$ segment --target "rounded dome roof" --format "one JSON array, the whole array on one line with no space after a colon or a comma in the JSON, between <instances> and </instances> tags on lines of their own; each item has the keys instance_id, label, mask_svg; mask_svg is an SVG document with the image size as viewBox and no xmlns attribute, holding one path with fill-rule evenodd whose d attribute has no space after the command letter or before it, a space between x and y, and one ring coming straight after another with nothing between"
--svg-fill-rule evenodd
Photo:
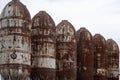
<instances>
[{"instance_id":1,"label":"rounded dome roof","mask_svg":"<svg viewBox=\"0 0 120 80\"><path fill-rule=\"evenodd\" d=\"M77 32L76 34L78 42L79 41L92 41L92 36L90 32L84 27L81 27Z\"/></svg>"},{"instance_id":2,"label":"rounded dome roof","mask_svg":"<svg viewBox=\"0 0 120 80\"><path fill-rule=\"evenodd\" d=\"M55 24L53 20L49 14L47 12L43 11L39 11L33 18L32 21L32 28L41 27L42 28L46 28L51 27L55 28Z\"/></svg>"},{"instance_id":3,"label":"rounded dome roof","mask_svg":"<svg viewBox=\"0 0 120 80\"><path fill-rule=\"evenodd\" d=\"M104 37L100 34L95 34L93 37L93 41L94 45L101 46L106 46L106 41Z\"/></svg>"},{"instance_id":4,"label":"rounded dome roof","mask_svg":"<svg viewBox=\"0 0 120 80\"><path fill-rule=\"evenodd\" d=\"M108 39L107 42L107 50L114 50L119 51L119 48L117 43L112 39Z\"/></svg>"},{"instance_id":5,"label":"rounded dome roof","mask_svg":"<svg viewBox=\"0 0 120 80\"><path fill-rule=\"evenodd\" d=\"M57 34L72 35L75 35L75 29L72 24L68 21L66 20L62 20L57 26L56 33L57 31Z\"/></svg>"},{"instance_id":6,"label":"rounded dome roof","mask_svg":"<svg viewBox=\"0 0 120 80\"><path fill-rule=\"evenodd\" d=\"M13 0L9 2L4 8L1 14L1 19L4 18L8 17L11 18L21 18L28 21L28 22L31 21L31 17L29 12L25 5L24 5L18 0Z\"/></svg>"}]
</instances>

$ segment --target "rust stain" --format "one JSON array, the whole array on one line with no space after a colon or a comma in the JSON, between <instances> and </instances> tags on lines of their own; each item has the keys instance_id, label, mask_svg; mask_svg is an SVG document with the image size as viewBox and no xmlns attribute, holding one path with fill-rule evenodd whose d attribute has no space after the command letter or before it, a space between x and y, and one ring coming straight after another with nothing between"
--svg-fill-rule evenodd
<instances>
[{"instance_id":1,"label":"rust stain","mask_svg":"<svg viewBox=\"0 0 120 80\"><path fill-rule=\"evenodd\" d=\"M29 13L25 6L18 0L17 1L13 0L6 5L1 14L0 23L1 28L0 31L0 53L2 60L0 62L0 70L1 74L4 79L5 80L15 80L19 79L20 80L24 80L30 78L30 70L31 62L30 60L31 46L28 46L31 44L30 39L30 28L29 28L31 24L31 18ZM22 55L23 55L23 57L19 56Z\"/></svg>"},{"instance_id":2,"label":"rust stain","mask_svg":"<svg viewBox=\"0 0 120 80\"><path fill-rule=\"evenodd\" d=\"M107 53L108 57L107 55L108 59L108 80L119 80L119 48L116 42L112 39L108 39L107 42Z\"/></svg>"},{"instance_id":3,"label":"rust stain","mask_svg":"<svg viewBox=\"0 0 120 80\"><path fill-rule=\"evenodd\" d=\"M94 79L97 80L107 80L107 54L106 50L107 50L106 46L106 42L105 38L101 35L99 34L95 34L93 38L94 50L94 66L95 70Z\"/></svg>"},{"instance_id":4,"label":"rust stain","mask_svg":"<svg viewBox=\"0 0 120 80\"><path fill-rule=\"evenodd\" d=\"M94 65L94 61L93 46L93 41L91 33L84 27L83 27L79 29L76 34L77 38L77 64L78 68L77 75L77 80L93 80L93 75Z\"/></svg>"},{"instance_id":5,"label":"rust stain","mask_svg":"<svg viewBox=\"0 0 120 80\"><path fill-rule=\"evenodd\" d=\"M75 34L75 30L71 23L70 23L66 20L64 20L58 24L56 29L57 43L57 47L56 52L57 50L56 56L57 64L56 62L57 68L57 73L56 77L57 79L55 80L76 80L77 78L77 71L76 73L77 69L77 65L75 64L77 64L76 60L77 62L76 51L76 41Z\"/></svg>"},{"instance_id":6,"label":"rust stain","mask_svg":"<svg viewBox=\"0 0 120 80\"><path fill-rule=\"evenodd\" d=\"M38 80L36 79L45 80L55 80L56 72L56 41L55 28L55 24L51 17L44 11L41 11L33 17L32 22L32 35L31 39L32 43L32 69L31 76L32 80Z\"/></svg>"}]
</instances>

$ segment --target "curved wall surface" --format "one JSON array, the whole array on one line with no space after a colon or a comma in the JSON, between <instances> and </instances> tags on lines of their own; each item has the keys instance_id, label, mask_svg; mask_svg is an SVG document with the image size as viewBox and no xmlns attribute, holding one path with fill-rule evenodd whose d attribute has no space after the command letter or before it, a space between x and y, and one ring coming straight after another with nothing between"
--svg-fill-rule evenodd
<instances>
[{"instance_id":1,"label":"curved wall surface","mask_svg":"<svg viewBox=\"0 0 120 80\"><path fill-rule=\"evenodd\" d=\"M77 80L93 80L93 76L94 62L93 46L93 41L91 33L85 28L83 27L81 28L77 31L76 37L77 35L77 64L78 68L77 75Z\"/></svg>"},{"instance_id":2,"label":"curved wall surface","mask_svg":"<svg viewBox=\"0 0 120 80\"><path fill-rule=\"evenodd\" d=\"M99 34L95 34L93 37L94 52L94 73L95 71L94 76L94 80L107 80L107 54L106 49L107 51L106 46L106 42L105 38L101 35Z\"/></svg>"},{"instance_id":3,"label":"curved wall surface","mask_svg":"<svg viewBox=\"0 0 120 80\"><path fill-rule=\"evenodd\" d=\"M55 80L56 74L56 41L55 28L55 24L53 20L49 14L44 11L41 11L35 15L32 20L32 31L31 35L32 47L32 73L31 71L32 80Z\"/></svg>"},{"instance_id":4,"label":"curved wall surface","mask_svg":"<svg viewBox=\"0 0 120 80\"><path fill-rule=\"evenodd\" d=\"M4 79L5 80L15 80L19 79L20 80L24 80L29 79L30 75L31 59L30 61L31 53L31 44L30 35L31 19L30 15L26 7L18 0L13 0L7 4L4 8L1 14L0 23L1 23L0 34L0 58L1 56L0 65L0 70L1 74Z\"/></svg>"},{"instance_id":5,"label":"curved wall surface","mask_svg":"<svg viewBox=\"0 0 120 80\"><path fill-rule=\"evenodd\" d=\"M71 23L66 20L64 20L58 24L56 29L57 43L56 47L57 49L56 48L57 52L56 54L57 64L56 62L57 66L57 80L76 80L77 75L76 71L77 71L76 63L77 65L76 60L76 43L75 34L75 30Z\"/></svg>"}]
</instances>

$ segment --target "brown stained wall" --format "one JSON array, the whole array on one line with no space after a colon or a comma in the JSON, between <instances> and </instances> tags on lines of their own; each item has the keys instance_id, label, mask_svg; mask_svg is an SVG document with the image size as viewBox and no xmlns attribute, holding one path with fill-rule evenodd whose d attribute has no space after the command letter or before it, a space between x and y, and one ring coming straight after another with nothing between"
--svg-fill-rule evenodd
<instances>
[{"instance_id":1,"label":"brown stained wall","mask_svg":"<svg viewBox=\"0 0 120 80\"><path fill-rule=\"evenodd\" d=\"M92 37L91 33L86 29L84 28L80 28L77 32L77 64L78 68L77 75L77 80L93 80L93 61L94 63L93 58L94 58L93 55L93 50Z\"/></svg>"},{"instance_id":2,"label":"brown stained wall","mask_svg":"<svg viewBox=\"0 0 120 80\"><path fill-rule=\"evenodd\" d=\"M0 58L1 56L0 65L0 72L4 80L15 80L19 79L20 80L24 80L30 78L31 63L30 59L31 55L30 56L31 51L31 47L30 32L31 18L29 13L25 6L19 1L11 1L6 5L1 14L0 22L1 26L0 33Z\"/></svg>"},{"instance_id":3,"label":"brown stained wall","mask_svg":"<svg viewBox=\"0 0 120 80\"><path fill-rule=\"evenodd\" d=\"M94 76L94 80L107 80L107 59L106 46L106 41L103 36L102 36L99 34L95 34L93 38L94 46L94 73L95 71Z\"/></svg>"},{"instance_id":4,"label":"brown stained wall","mask_svg":"<svg viewBox=\"0 0 120 80\"><path fill-rule=\"evenodd\" d=\"M117 44L114 40L110 39L108 39L107 42L107 49L108 63L108 80L119 80L119 48Z\"/></svg>"},{"instance_id":5,"label":"brown stained wall","mask_svg":"<svg viewBox=\"0 0 120 80\"><path fill-rule=\"evenodd\" d=\"M57 63L56 62L57 68L57 77L56 75L57 79L55 80L76 80L77 76L76 78L77 75L76 70L77 72L76 63L76 45L75 32L74 28L68 21L64 20L60 23L59 23L56 29L57 39L57 48L56 52L57 51L56 55Z\"/></svg>"},{"instance_id":6,"label":"brown stained wall","mask_svg":"<svg viewBox=\"0 0 120 80\"><path fill-rule=\"evenodd\" d=\"M32 32L31 36L32 35L31 39L32 43L32 65L31 76L32 80L55 80L56 74L56 43L55 28L55 24L50 16L44 11L41 11L37 14L36 14L32 20Z\"/></svg>"}]
</instances>

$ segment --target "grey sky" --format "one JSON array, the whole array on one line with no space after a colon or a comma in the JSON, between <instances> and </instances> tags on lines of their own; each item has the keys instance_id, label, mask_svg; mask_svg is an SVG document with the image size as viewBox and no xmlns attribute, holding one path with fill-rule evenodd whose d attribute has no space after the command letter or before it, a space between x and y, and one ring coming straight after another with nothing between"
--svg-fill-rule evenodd
<instances>
[{"instance_id":1,"label":"grey sky","mask_svg":"<svg viewBox=\"0 0 120 80\"><path fill-rule=\"evenodd\" d=\"M19 0L24 4L25 4L30 12L30 13L32 17L41 10L45 10L47 13L51 15L51 16L54 20L56 24L57 25L61 20L65 19L72 23L76 30L77 30L81 27L86 27L92 34L93 36L95 33L99 33L103 35L106 39L111 38L113 38L120 46L120 0ZM12 0L0 0L0 12L1 12L3 8L6 4L7 3Z\"/></svg>"}]
</instances>

